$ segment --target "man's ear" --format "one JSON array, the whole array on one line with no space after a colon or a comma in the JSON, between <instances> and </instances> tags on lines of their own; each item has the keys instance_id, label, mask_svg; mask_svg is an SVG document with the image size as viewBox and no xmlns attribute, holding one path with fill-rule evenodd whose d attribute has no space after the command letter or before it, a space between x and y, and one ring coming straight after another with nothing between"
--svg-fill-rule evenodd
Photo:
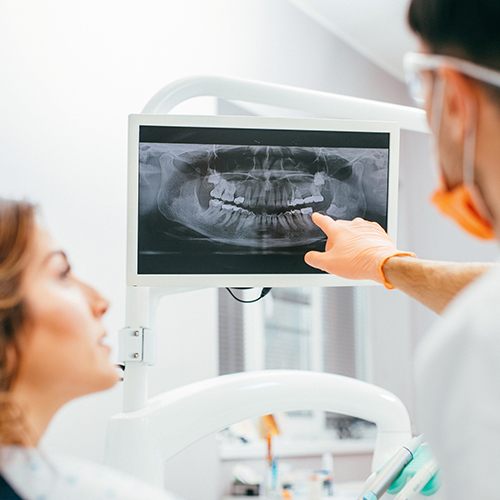
<instances>
[{"instance_id":1,"label":"man's ear","mask_svg":"<svg viewBox=\"0 0 500 500\"><path fill-rule=\"evenodd\" d=\"M446 116L446 124L450 137L457 142L463 142L465 135L477 125L476 120L476 116L478 103L477 86L470 78L451 68L443 68L440 72L441 76L445 82L445 89L443 101L443 115Z\"/></svg>"}]
</instances>

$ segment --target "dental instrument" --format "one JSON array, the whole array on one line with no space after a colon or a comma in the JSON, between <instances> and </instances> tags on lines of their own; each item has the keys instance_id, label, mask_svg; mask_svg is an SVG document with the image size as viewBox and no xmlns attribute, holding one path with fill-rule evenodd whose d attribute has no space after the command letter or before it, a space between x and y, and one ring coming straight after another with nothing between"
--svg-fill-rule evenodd
<instances>
[{"instance_id":1,"label":"dental instrument","mask_svg":"<svg viewBox=\"0 0 500 500\"><path fill-rule=\"evenodd\" d=\"M436 460L432 459L419 470L408 482L401 491L393 500L411 500L415 498L439 470L439 466Z\"/></svg>"},{"instance_id":2,"label":"dental instrument","mask_svg":"<svg viewBox=\"0 0 500 500\"><path fill-rule=\"evenodd\" d=\"M321 471L325 476L323 482L323 494L328 497L332 497L334 494L334 462L332 452L322 454L322 464Z\"/></svg>"},{"instance_id":3,"label":"dental instrument","mask_svg":"<svg viewBox=\"0 0 500 500\"><path fill-rule=\"evenodd\" d=\"M407 445L400 448L374 476L370 476L368 482L365 486L363 491L358 500L378 500L387 491L391 484L396 478L402 470L413 458L414 453L423 441L423 436L421 435L412 439Z\"/></svg>"}]
</instances>

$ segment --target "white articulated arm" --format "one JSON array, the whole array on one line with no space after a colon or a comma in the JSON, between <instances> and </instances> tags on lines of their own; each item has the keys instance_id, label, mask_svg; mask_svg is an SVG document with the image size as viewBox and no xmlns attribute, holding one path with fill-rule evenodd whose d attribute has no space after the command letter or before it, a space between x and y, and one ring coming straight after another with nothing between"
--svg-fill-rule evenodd
<instances>
[{"instance_id":1,"label":"white articulated arm","mask_svg":"<svg viewBox=\"0 0 500 500\"><path fill-rule=\"evenodd\" d=\"M397 397L382 388L350 378L337 375L313 372L272 370L228 375L188 385L160 395L150 400L144 409L117 415L111 419L108 437L108 463L152 482L161 482L163 462L202 438L245 419L276 412L304 410L330 411L353 416L374 422L377 426L377 436L373 466L377 470L397 449L411 438L410 420L405 407Z\"/></svg>"},{"instance_id":2,"label":"white articulated arm","mask_svg":"<svg viewBox=\"0 0 500 500\"><path fill-rule=\"evenodd\" d=\"M191 98L203 96L211 96L224 99L248 102L302 111L320 117L367 120L396 122L403 129L426 133L429 132L424 111L417 108L373 100L353 97L290 86L257 81L225 77L199 75L177 80L165 86L150 99L143 109L143 113L158 114L167 114L177 105Z\"/></svg>"}]
</instances>

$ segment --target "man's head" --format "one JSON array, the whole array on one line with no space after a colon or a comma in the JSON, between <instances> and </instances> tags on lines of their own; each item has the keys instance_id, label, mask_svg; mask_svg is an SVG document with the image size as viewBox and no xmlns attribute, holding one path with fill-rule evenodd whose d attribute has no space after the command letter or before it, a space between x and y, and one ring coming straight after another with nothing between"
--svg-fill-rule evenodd
<instances>
[{"instance_id":1,"label":"man's head","mask_svg":"<svg viewBox=\"0 0 500 500\"><path fill-rule=\"evenodd\" d=\"M473 179L481 199L478 208L481 215L491 220L499 236L500 229L500 87L485 82L450 59L451 62L421 72L425 85L425 106L430 125L436 136L440 161L440 166L447 189L452 190L464 183L464 151L471 148L474 165ZM409 25L419 38L422 52L459 59L500 73L500 2L492 0L412 0L408 12Z\"/></svg>"},{"instance_id":2,"label":"man's head","mask_svg":"<svg viewBox=\"0 0 500 500\"><path fill-rule=\"evenodd\" d=\"M408 12L408 21L411 28L419 37L429 52L464 59L485 67L500 71L500 2L493 0L412 0ZM483 87L490 92L492 98L497 100L500 108L500 88L486 85Z\"/></svg>"}]
</instances>

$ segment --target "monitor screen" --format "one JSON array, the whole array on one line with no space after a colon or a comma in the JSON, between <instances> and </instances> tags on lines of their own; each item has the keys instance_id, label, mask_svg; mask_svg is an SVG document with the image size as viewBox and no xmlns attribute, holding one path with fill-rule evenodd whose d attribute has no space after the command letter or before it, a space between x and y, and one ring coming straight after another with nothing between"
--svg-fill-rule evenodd
<instances>
[{"instance_id":1,"label":"monitor screen","mask_svg":"<svg viewBox=\"0 0 500 500\"><path fill-rule=\"evenodd\" d=\"M138 141L135 151L137 155L137 275L312 275L322 273L304 264L304 254L309 250L324 250L326 237L312 222L311 214L318 211L335 219L351 220L358 217L377 222L387 231L388 227L390 132L365 130L318 130L290 128L252 128L139 124L137 132Z\"/></svg>"}]
</instances>

